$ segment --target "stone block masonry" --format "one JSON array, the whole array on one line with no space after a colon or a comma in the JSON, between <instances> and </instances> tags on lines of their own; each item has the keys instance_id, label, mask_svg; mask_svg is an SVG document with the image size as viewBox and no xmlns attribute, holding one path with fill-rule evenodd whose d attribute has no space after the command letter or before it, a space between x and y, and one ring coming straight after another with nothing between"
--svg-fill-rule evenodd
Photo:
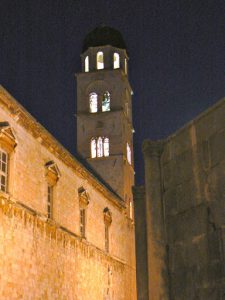
<instances>
[{"instance_id":1,"label":"stone block masonry","mask_svg":"<svg viewBox=\"0 0 225 300\"><path fill-rule=\"evenodd\" d=\"M1 198L0 203L0 276L1 280L0 291L1 299L82 299L104 299L104 295L113 295L114 299L131 299L126 288L127 284L125 276L129 269L125 262L107 255L101 250L71 233L52 222L47 222L40 216L18 204L13 203L8 200ZM115 289L111 290L113 286L119 288Z\"/></svg>"},{"instance_id":2,"label":"stone block masonry","mask_svg":"<svg viewBox=\"0 0 225 300\"><path fill-rule=\"evenodd\" d=\"M100 300L136 300L136 291L134 227L133 221L128 217L126 204L115 194L106 187L75 158L69 153L22 107L0 86L0 153L6 153L8 158L7 188L5 191L0 183L0 300L15 300L20 299L29 300L62 300ZM108 249L106 243L104 215L105 210L109 212L112 220L108 229ZM81 233L81 210L85 209L85 214L82 220L82 225L86 228ZM0 176L5 176L3 163L0 163Z\"/></svg>"},{"instance_id":3,"label":"stone block masonry","mask_svg":"<svg viewBox=\"0 0 225 300\"><path fill-rule=\"evenodd\" d=\"M225 99L223 99L165 140L159 141L144 141L143 149L145 164L145 195L140 202L140 194L134 193L135 203L144 203L145 211L140 215L136 217L136 225L137 235L143 235L145 230L143 218L146 219L147 242L141 246L147 254L146 265L148 265L148 290L149 296L143 296L141 300L149 299L154 300L166 299L175 300L225 300L225 248L224 244L225 236ZM137 273L139 282L147 276L143 273ZM137 266L140 260L137 250Z\"/></svg>"}]
</instances>

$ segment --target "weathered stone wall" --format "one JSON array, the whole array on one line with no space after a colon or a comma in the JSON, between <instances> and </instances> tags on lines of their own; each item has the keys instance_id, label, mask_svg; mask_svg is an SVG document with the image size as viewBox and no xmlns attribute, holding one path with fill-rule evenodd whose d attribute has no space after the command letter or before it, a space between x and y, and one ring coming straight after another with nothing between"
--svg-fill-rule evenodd
<instances>
[{"instance_id":1,"label":"weathered stone wall","mask_svg":"<svg viewBox=\"0 0 225 300\"><path fill-rule=\"evenodd\" d=\"M169 271L172 299L225 299L225 249L223 245L225 224L225 101L221 101L167 140L161 159L162 173L164 213L167 243L169 247Z\"/></svg>"},{"instance_id":2,"label":"weathered stone wall","mask_svg":"<svg viewBox=\"0 0 225 300\"><path fill-rule=\"evenodd\" d=\"M131 221L126 215L126 208L123 202L108 190L75 159L14 100L5 90L0 88L0 122L8 122L14 133L17 144L14 150L10 153L9 184L7 193L0 192L0 299L4 300L19 299L120 299L128 300L136 298L134 227ZM54 160L60 172L60 176L54 188L53 199L53 216L50 221L47 217L47 184L45 163ZM79 198L78 191L80 187L84 188L88 195L89 203L86 210L86 239L82 238L80 232ZM105 250L105 228L103 211L106 207L112 212L112 222L109 229L109 254Z\"/></svg>"},{"instance_id":3,"label":"weathered stone wall","mask_svg":"<svg viewBox=\"0 0 225 300\"><path fill-rule=\"evenodd\" d=\"M145 187L146 195L145 212L147 231L147 239L146 248L147 254L149 299L165 299L180 300L184 299L219 300L225 299L225 249L224 245L225 235L225 100L223 99L201 115L164 141L145 141L143 147L145 163ZM139 299L148 299L146 296Z\"/></svg>"},{"instance_id":4,"label":"weathered stone wall","mask_svg":"<svg viewBox=\"0 0 225 300\"><path fill-rule=\"evenodd\" d=\"M137 287L138 287L137 291L138 299L140 300L144 299L148 299L148 273L147 254L147 250L146 243L147 245L146 226L146 221L145 214L146 210L145 203L145 192L144 185L140 187L133 187L133 193L135 206L134 207L134 213L136 222L135 225L135 231L136 253L136 265L137 283Z\"/></svg>"}]
</instances>

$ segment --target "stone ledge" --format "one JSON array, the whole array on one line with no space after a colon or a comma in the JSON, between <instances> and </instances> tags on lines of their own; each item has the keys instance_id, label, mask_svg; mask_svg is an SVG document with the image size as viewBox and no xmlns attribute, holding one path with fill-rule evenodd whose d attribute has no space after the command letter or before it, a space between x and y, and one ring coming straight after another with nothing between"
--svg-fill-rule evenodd
<instances>
[{"instance_id":1,"label":"stone ledge","mask_svg":"<svg viewBox=\"0 0 225 300\"><path fill-rule=\"evenodd\" d=\"M10 113L16 122L25 129L46 148L54 155L59 159L68 167L74 171L79 177L87 179L93 187L101 193L115 206L120 209L125 209L125 206L122 200L117 195L112 192L100 181L89 171L68 151L39 123L37 121L30 113L26 111L24 107L20 104L0 85L0 103L3 109Z\"/></svg>"}]
</instances>

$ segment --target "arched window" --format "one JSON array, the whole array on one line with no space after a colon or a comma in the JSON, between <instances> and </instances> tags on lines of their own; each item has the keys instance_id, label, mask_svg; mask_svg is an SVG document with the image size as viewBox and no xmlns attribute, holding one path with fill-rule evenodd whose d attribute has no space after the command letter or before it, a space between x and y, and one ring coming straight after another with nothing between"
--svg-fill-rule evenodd
<instances>
[{"instance_id":1,"label":"arched window","mask_svg":"<svg viewBox=\"0 0 225 300\"><path fill-rule=\"evenodd\" d=\"M103 96L102 105L102 112L109 111L110 111L110 93L107 91L106 91Z\"/></svg>"},{"instance_id":2,"label":"arched window","mask_svg":"<svg viewBox=\"0 0 225 300\"><path fill-rule=\"evenodd\" d=\"M97 142L95 138L94 137L91 141L91 156L92 158L96 158L97 146Z\"/></svg>"},{"instance_id":3,"label":"arched window","mask_svg":"<svg viewBox=\"0 0 225 300\"><path fill-rule=\"evenodd\" d=\"M101 157L108 157L109 155L109 138L105 137L96 137L91 139L91 156L92 158Z\"/></svg>"},{"instance_id":4,"label":"arched window","mask_svg":"<svg viewBox=\"0 0 225 300\"><path fill-rule=\"evenodd\" d=\"M102 51L99 51L97 54L96 60L97 62L97 69L104 69L104 55Z\"/></svg>"},{"instance_id":5,"label":"arched window","mask_svg":"<svg viewBox=\"0 0 225 300\"><path fill-rule=\"evenodd\" d=\"M97 140L97 157L102 157L103 155L103 141L101 137L100 136Z\"/></svg>"},{"instance_id":6,"label":"arched window","mask_svg":"<svg viewBox=\"0 0 225 300\"><path fill-rule=\"evenodd\" d=\"M92 113L96 113L98 110L98 98L97 94L93 92L94 93L90 93L89 96L89 102L90 112Z\"/></svg>"},{"instance_id":7,"label":"arched window","mask_svg":"<svg viewBox=\"0 0 225 300\"><path fill-rule=\"evenodd\" d=\"M129 144L127 142L127 160L130 165L131 163L131 149Z\"/></svg>"},{"instance_id":8,"label":"arched window","mask_svg":"<svg viewBox=\"0 0 225 300\"><path fill-rule=\"evenodd\" d=\"M118 53L114 53L113 58L113 65L114 69L116 69L120 68L120 57Z\"/></svg>"},{"instance_id":9,"label":"arched window","mask_svg":"<svg viewBox=\"0 0 225 300\"><path fill-rule=\"evenodd\" d=\"M127 59L125 58L124 62L124 66L125 74L127 74Z\"/></svg>"},{"instance_id":10,"label":"arched window","mask_svg":"<svg viewBox=\"0 0 225 300\"><path fill-rule=\"evenodd\" d=\"M85 59L85 72L89 72L89 56L86 56Z\"/></svg>"},{"instance_id":11,"label":"arched window","mask_svg":"<svg viewBox=\"0 0 225 300\"><path fill-rule=\"evenodd\" d=\"M105 157L109 156L109 138L104 138L103 143L103 149L104 155Z\"/></svg>"}]
</instances>

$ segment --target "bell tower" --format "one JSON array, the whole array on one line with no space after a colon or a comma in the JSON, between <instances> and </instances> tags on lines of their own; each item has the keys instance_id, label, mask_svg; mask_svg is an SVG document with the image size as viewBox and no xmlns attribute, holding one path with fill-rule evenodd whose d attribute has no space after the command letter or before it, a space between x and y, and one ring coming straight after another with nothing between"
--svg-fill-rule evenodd
<instances>
[{"instance_id":1,"label":"bell tower","mask_svg":"<svg viewBox=\"0 0 225 300\"><path fill-rule=\"evenodd\" d=\"M77 74L77 151L88 163L103 180L117 194L132 208L132 187L134 183L133 142L132 107L131 97L132 91L128 78L128 57L125 44L121 35L117 30L104 26L96 28L87 35L83 44L83 50L81 55L82 67L82 72Z\"/></svg>"}]
</instances>

